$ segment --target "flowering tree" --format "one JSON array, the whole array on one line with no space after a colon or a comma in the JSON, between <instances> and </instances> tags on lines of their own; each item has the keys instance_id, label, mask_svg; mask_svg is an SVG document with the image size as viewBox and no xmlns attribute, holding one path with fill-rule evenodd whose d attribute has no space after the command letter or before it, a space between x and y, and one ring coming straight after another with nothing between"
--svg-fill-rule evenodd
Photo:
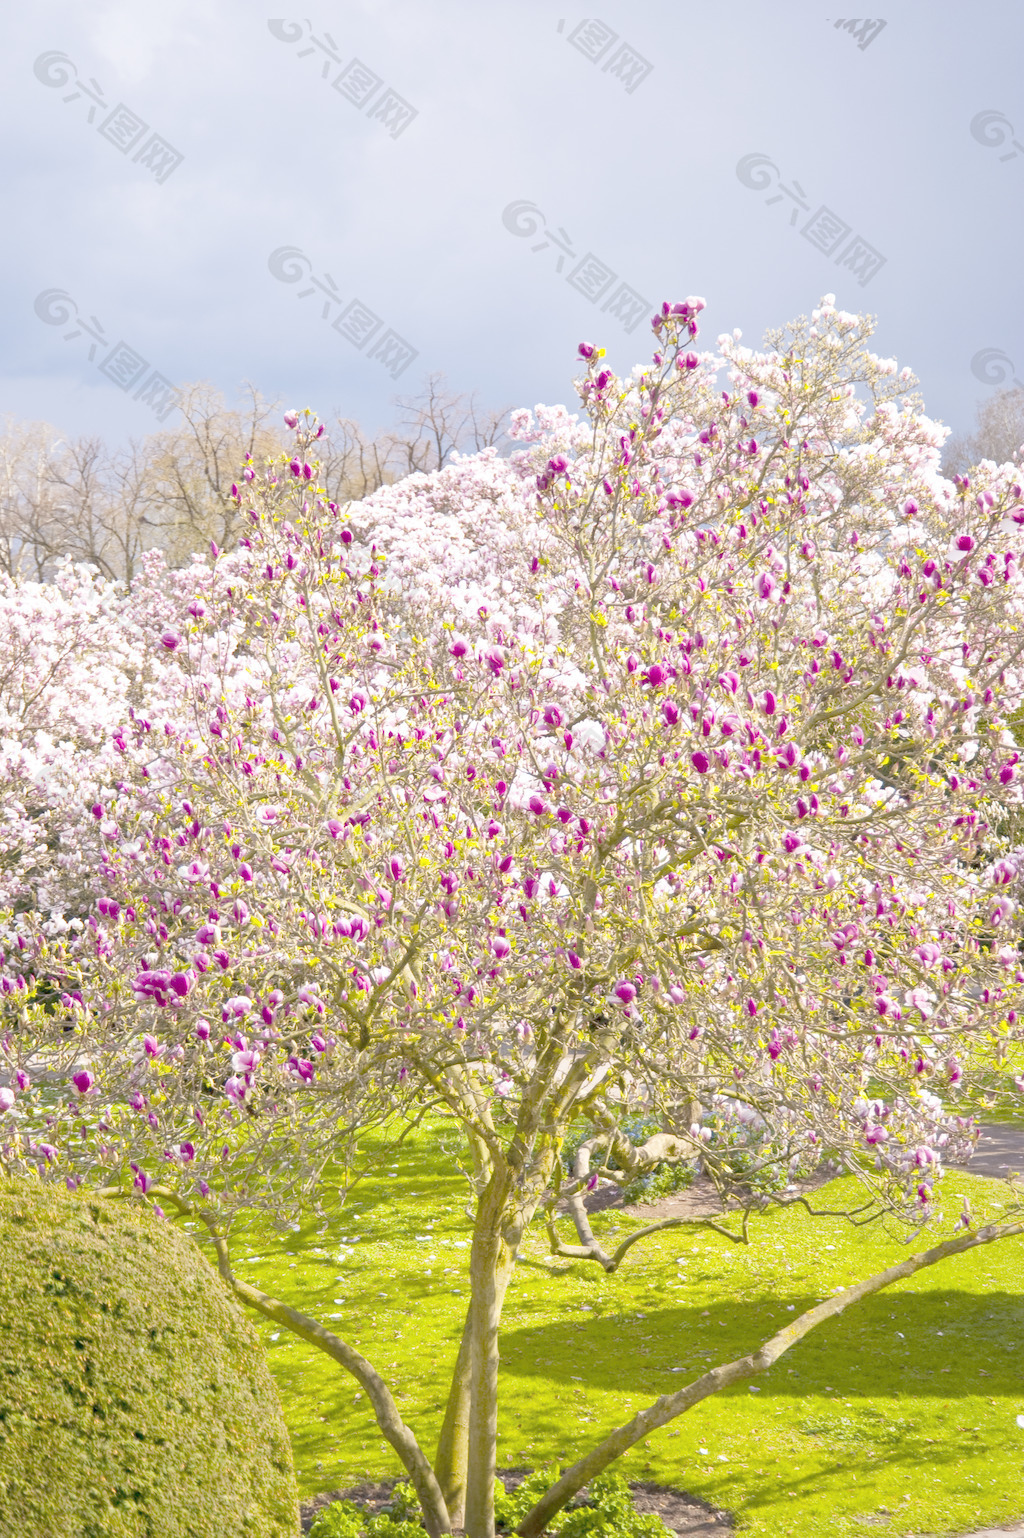
<instances>
[{"instance_id":1,"label":"flowering tree","mask_svg":"<svg viewBox=\"0 0 1024 1538\"><path fill-rule=\"evenodd\" d=\"M118 759L115 740L129 704L150 669L147 649L114 585L87 569L64 564L51 584L20 581L0 572L0 762L5 792L0 834L0 906L51 913L74 905L86 894L96 895L95 859L87 829L93 820L90 810Z\"/></svg>"},{"instance_id":2,"label":"flowering tree","mask_svg":"<svg viewBox=\"0 0 1024 1538\"><path fill-rule=\"evenodd\" d=\"M952 485L937 470L943 432L920 414L907 373L868 352L869 326L826 299L813 316L751 352L727 335L715 355L693 352L702 300L662 308L652 363L619 380L586 345L581 415L515 413L511 462L488 451L383 489L358 507L358 524L316 489L313 419L290 414L295 458L244 472L234 493L249 527L241 549L136 589L125 613L154 658L146 697L115 740L120 763L91 816L98 898L66 928L27 912L9 924L2 1157L8 1169L134 1193L201 1219L238 1297L320 1347L356 1376L419 1492L429 1532L492 1535L500 1324L505 1289L525 1230L546 1209L554 1249L616 1268L590 1230L583 1195L601 1173L626 1177L663 1160L697 1159L743 1215L801 1197L790 1178L828 1161L860 1177L859 1222L891 1212L914 1232L935 1219L943 1158L970 1148L977 1092L1021 1092L1019 864L1013 846L1021 789L1011 717L1021 704L1020 488L1012 465ZM474 1202L471 1297L438 1452L429 1460L371 1363L317 1322L233 1275L231 1216L254 1203L285 1209L318 1200L326 1166L346 1159L368 1123L388 1128L433 1106L455 1118L466 1136ZM647 1408L571 1468L520 1525L529 1536L614 1456L724 1384L762 1370L824 1317L946 1255L1023 1231L1019 1222L976 1230L966 1209L955 1236L808 1312L760 1349ZM730 1146L754 1126L759 1154L741 1172ZM639 1110L663 1129L639 1144L627 1132ZM37 977L50 979L48 1010L32 998ZM567 1245L558 1225L568 1210L579 1242Z\"/></svg>"}]
</instances>

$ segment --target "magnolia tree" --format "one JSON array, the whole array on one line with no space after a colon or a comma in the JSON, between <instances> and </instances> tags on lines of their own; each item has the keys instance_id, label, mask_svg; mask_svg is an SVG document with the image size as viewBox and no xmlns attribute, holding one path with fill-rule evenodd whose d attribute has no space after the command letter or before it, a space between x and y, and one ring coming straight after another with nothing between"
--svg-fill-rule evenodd
<instances>
[{"instance_id":1,"label":"magnolia tree","mask_svg":"<svg viewBox=\"0 0 1024 1538\"><path fill-rule=\"evenodd\" d=\"M662 1161L698 1160L723 1195L722 1233L746 1241L748 1215L770 1202L807 1200L795 1179L825 1165L859 1177L855 1221L892 1213L914 1234L939 1221L942 1162L972 1146L977 1095L1022 1091L1017 828L1021 770L1010 721L1021 702L1021 489L1011 465L953 485L937 470L943 432L920 413L907 372L869 352L870 326L825 300L813 316L751 352L726 335L715 354L694 352L700 299L662 308L652 362L621 380L585 345L580 413L515 413L511 461L487 451L401 482L346 511L317 490L314 419L290 413L295 458L244 470L234 491L248 530L240 551L149 578L126 602L125 623L150 659L141 701L111 738L118 765L72 834L97 873L93 905L8 920L0 1145L7 1170L128 1194L199 1220L239 1298L325 1351L364 1386L380 1427L417 1485L429 1532L492 1535L500 1332L504 1291L527 1226L544 1212L555 1251L615 1269L635 1236L608 1255L590 1229L584 1194L602 1176L624 1181ZM471 1297L438 1448L429 1458L372 1363L318 1322L233 1274L231 1219L256 1204L284 1213L317 1204L372 1122L393 1134L433 1107L463 1129L472 1193ZM977 1229L965 1208L953 1236L809 1311L768 1342L643 1410L568 1469L519 1527L535 1536L573 1493L630 1445L728 1383L763 1370L819 1321L943 1256L1022 1232L1020 1221ZM639 1116L658 1133L631 1138Z\"/></svg>"},{"instance_id":2,"label":"magnolia tree","mask_svg":"<svg viewBox=\"0 0 1024 1538\"><path fill-rule=\"evenodd\" d=\"M22 581L0 572L0 772L5 790L0 829L0 906L59 915L97 897L96 861L88 826L95 821L90 812L119 759L120 729L131 701L140 702L155 666L144 636L115 586L87 568L63 564L50 584Z\"/></svg>"}]
</instances>

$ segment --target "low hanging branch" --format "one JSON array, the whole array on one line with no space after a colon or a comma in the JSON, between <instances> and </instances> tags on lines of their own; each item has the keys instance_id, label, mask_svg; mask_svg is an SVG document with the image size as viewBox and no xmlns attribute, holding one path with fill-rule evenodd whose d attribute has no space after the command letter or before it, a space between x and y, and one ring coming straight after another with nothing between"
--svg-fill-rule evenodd
<instances>
[{"instance_id":1,"label":"low hanging branch","mask_svg":"<svg viewBox=\"0 0 1024 1538\"><path fill-rule=\"evenodd\" d=\"M215 1248L219 1274L240 1300L328 1355L355 1378L366 1393L381 1433L397 1453L419 1496L429 1538L447 1538L452 1529L444 1497L434 1473L412 1430L403 1422L387 1384L364 1356L310 1317L234 1276L226 1242L210 1213L195 1206L168 1187L150 1186L147 1195L169 1201L184 1215L197 1216L204 1223ZM106 1187L98 1194L112 1196L128 1194L118 1187Z\"/></svg>"},{"instance_id":2,"label":"low hanging branch","mask_svg":"<svg viewBox=\"0 0 1024 1538\"><path fill-rule=\"evenodd\" d=\"M597 1447L569 1468L523 1519L517 1530L521 1538L540 1538L552 1517L585 1485L642 1438L729 1385L764 1372L809 1332L857 1302L953 1255L1024 1233L1024 1221L990 1226L943 1243L891 1267L808 1310L763 1344L756 1352L717 1367L674 1394L663 1396L607 1436Z\"/></svg>"}]
</instances>

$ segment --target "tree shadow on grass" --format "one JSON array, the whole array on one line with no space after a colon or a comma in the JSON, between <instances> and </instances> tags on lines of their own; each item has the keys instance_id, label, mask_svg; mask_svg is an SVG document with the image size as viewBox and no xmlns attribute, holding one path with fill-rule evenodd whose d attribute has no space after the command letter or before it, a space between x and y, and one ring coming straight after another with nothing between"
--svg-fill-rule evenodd
<instances>
[{"instance_id":1,"label":"tree shadow on grass","mask_svg":"<svg viewBox=\"0 0 1024 1538\"><path fill-rule=\"evenodd\" d=\"M1021 1360L1024 1353L1024 1297L1003 1292L976 1294L952 1290L892 1293L871 1298L818 1328L791 1349L771 1369L752 1380L764 1395L799 1397L815 1393L872 1397L924 1395L952 1398L972 1395L1021 1397ZM704 1308L676 1306L647 1310L644 1317L593 1313L585 1320L512 1328L502 1333L501 1354L504 1368L519 1378L537 1377L569 1385L582 1380L591 1389L654 1397L675 1391L713 1366L750 1352L819 1300L806 1296L763 1295L747 1300L730 1299ZM748 1395L746 1380L723 1393Z\"/></svg>"},{"instance_id":2,"label":"tree shadow on grass","mask_svg":"<svg viewBox=\"0 0 1024 1538\"><path fill-rule=\"evenodd\" d=\"M904 1423L898 1446L885 1444L885 1427L880 1427L881 1438L872 1448L869 1427L859 1439L847 1441L822 1431L808 1447L807 1456L816 1458L815 1467L797 1472L790 1464L784 1469L784 1477L753 1479L741 1503L746 1514L778 1508L781 1483L786 1497L820 1498L824 1489L839 1492L846 1512L875 1508L876 1493L884 1493L890 1501L898 1501L901 1493L907 1493L924 1465L935 1483L962 1487L972 1472L984 1473L989 1465L989 1447L982 1441L970 1446L954 1431L943 1446L916 1433L911 1422ZM711 1501L735 1499L735 1485L731 1490L729 1474L701 1480L702 1494ZM1014 1515L1024 1504L1024 1495L1014 1508ZM800 1509L797 1501L792 1509L795 1516ZM936 1479L945 1470L945 1478Z\"/></svg>"}]
</instances>

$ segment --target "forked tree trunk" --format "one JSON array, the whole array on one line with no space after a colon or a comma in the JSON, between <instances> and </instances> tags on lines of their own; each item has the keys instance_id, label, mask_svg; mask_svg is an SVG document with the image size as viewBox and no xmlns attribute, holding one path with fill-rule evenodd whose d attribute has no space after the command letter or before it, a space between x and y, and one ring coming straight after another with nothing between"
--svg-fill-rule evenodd
<instances>
[{"instance_id":1,"label":"forked tree trunk","mask_svg":"<svg viewBox=\"0 0 1024 1538\"><path fill-rule=\"evenodd\" d=\"M498 1337L503 1302L515 1257L501 1233L505 1196L504 1182L494 1182L481 1202L471 1256L471 1289L470 1391L465 1518L465 1538L494 1538L494 1486L496 1475L497 1404L499 1352Z\"/></svg>"},{"instance_id":2,"label":"forked tree trunk","mask_svg":"<svg viewBox=\"0 0 1024 1538\"><path fill-rule=\"evenodd\" d=\"M458 1529L463 1526L465 1514L470 1406L472 1311L471 1306L467 1313L459 1351L452 1378L444 1421L440 1433L434 1467L436 1476L444 1496L453 1528Z\"/></svg>"}]
</instances>

